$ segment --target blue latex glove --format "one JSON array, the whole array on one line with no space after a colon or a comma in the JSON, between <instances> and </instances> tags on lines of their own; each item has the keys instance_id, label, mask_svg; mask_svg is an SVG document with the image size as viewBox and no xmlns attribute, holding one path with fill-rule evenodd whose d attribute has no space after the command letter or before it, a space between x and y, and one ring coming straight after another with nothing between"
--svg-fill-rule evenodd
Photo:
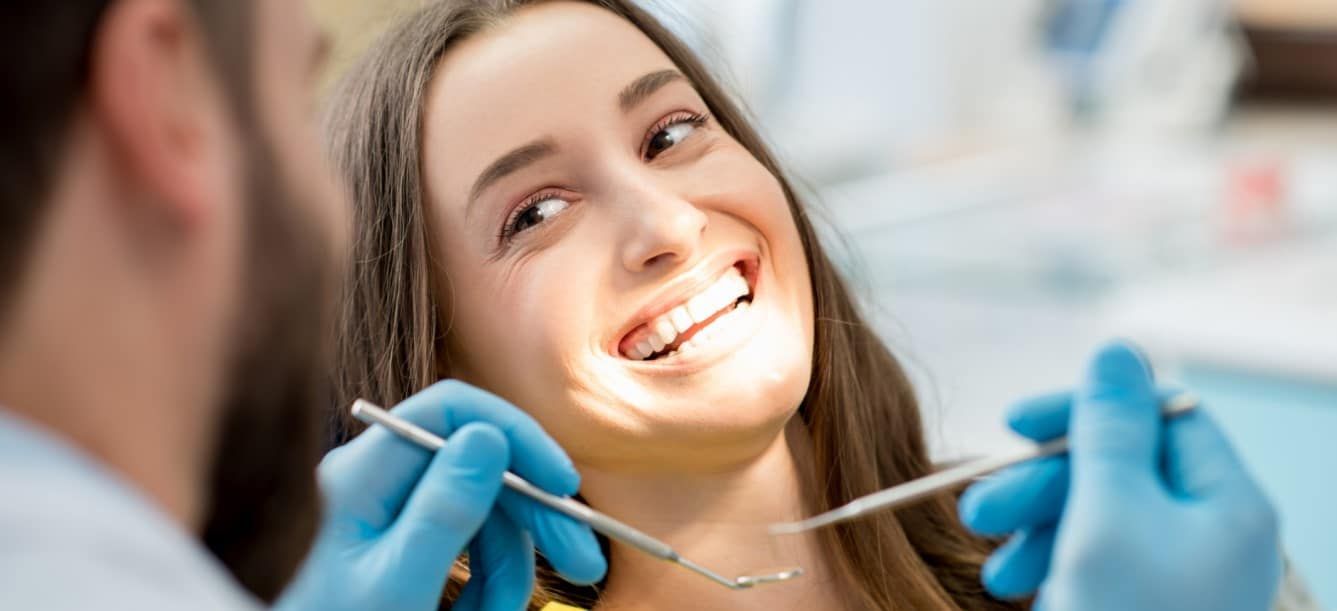
<instances>
[{"instance_id":1,"label":"blue latex glove","mask_svg":"<svg viewBox=\"0 0 1337 611\"><path fill-rule=\"evenodd\" d=\"M295 581L278 602L276 609L325 611L383 609L408 611L437 609L451 565L468 545L472 575L454 609L513 611L525 608L534 584L535 545L559 573L573 583L594 583L603 577L607 564L589 528L502 487L501 476L507 468L552 494L567 495L577 492L580 478L569 459L530 417L496 396L456 381L439 382L394 408L393 413L448 439L445 447L433 454L376 426L326 456L318 471L327 506L324 525L312 552Z\"/></svg>"},{"instance_id":2,"label":"blue latex glove","mask_svg":"<svg viewBox=\"0 0 1337 611\"><path fill-rule=\"evenodd\" d=\"M960 498L961 519L975 532L991 536L1014 535L983 566L983 582L994 596L1015 599L1039 591L1035 610L1266 611L1272 604L1282 571L1276 513L1203 409L1166 423L1159 416L1160 401L1169 393L1157 393L1148 364L1129 345L1117 343L1105 347L1092 361L1085 382L1076 393L1044 397L1024 402L1012 410L1008 420L1015 431L1038 442L1069 434L1071 454L1029 462L974 485Z\"/></svg>"}]
</instances>

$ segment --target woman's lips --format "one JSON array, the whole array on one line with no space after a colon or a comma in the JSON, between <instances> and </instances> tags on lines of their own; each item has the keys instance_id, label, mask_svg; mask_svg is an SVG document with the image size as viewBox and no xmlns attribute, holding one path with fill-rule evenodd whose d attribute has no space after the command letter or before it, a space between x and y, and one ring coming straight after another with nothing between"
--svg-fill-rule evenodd
<instances>
[{"instance_id":1,"label":"woman's lips","mask_svg":"<svg viewBox=\"0 0 1337 611\"><path fill-rule=\"evenodd\" d=\"M738 266L732 266L720 278L701 292L647 323L640 325L625 336L619 344L619 352L623 357L635 360L643 360L668 354L688 343L691 339L730 312L742 301L751 297L751 289Z\"/></svg>"},{"instance_id":2,"label":"woman's lips","mask_svg":"<svg viewBox=\"0 0 1337 611\"><path fill-rule=\"evenodd\" d=\"M691 348L690 340L720 323L726 322L725 315L733 311L737 305L750 301L755 291L760 264L755 254L747 253L738 258L725 259L728 263L714 280L703 289L680 299L677 303L635 326L622 337L614 348L618 356L637 361L658 359L684 347Z\"/></svg>"},{"instance_id":3,"label":"woman's lips","mask_svg":"<svg viewBox=\"0 0 1337 611\"><path fill-rule=\"evenodd\" d=\"M682 342L676 351L666 351L655 358L644 360L624 359L625 365L642 376L680 376L691 375L707 369L739 352L763 327L767 310L760 305L741 300L738 305L727 312L721 314L689 339Z\"/></svg>"}]
</instances>

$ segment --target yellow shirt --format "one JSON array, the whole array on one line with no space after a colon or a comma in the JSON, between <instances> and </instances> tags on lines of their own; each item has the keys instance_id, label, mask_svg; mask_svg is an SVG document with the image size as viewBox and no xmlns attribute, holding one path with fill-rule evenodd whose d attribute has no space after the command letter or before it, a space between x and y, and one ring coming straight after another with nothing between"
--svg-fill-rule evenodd
<instances>
[{"instance_id":1,"label":"yellow shirt","mask_svg":"<svg viewBox=\"0 0 1337 611\"><path fill-rule=\"evenodd\" d=\"M586 611L579 608L561 604L559 603L548 603L543 609L543 611Z\"/></svg>"}]
</instances>

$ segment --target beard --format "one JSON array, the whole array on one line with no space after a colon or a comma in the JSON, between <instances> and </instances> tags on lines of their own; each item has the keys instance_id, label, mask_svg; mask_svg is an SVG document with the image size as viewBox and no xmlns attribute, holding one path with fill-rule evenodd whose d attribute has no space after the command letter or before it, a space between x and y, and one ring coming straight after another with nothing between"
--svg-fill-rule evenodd
<instances>
[{"instance_id":1,"label":"beard","mask_svg":"<svg viewBox=\"0 0 1337 611\"><path fill-rule=\"evenodd\" d=\"M233 326L235 346L225 383L210 477L203 541L244 587L266 603L273 602L293 576L309 550L320 523L320 499L315 470L327 444L328 374L333 287L338 267L318 223L302 214L313 207L300 205L296 196L282 179L273 147L252 136L248 154L247 244L240 312Z\"/></svg>"}]
</instances>

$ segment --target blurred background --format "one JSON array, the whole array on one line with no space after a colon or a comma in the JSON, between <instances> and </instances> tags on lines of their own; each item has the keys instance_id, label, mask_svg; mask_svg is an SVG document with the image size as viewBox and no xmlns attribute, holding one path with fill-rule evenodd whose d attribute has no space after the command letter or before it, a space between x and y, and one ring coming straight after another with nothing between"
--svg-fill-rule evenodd
<instances>
[{"instance_id":1,"label":"blurred background","mask_svg":"<svg viewBox=\"0 0 1337 611\"><path fill-rule=\"evenodd\" d=\"M1188 386L1203 396L1282 511L1287 549L1325 607L1337 609L1337 502L1337 351L1337 1L1325 0L643 0L708 59L735 90L828 219L842 263L863 288L883 336L911 368L923 400L935 456L948 460L1002 451L1020 443L1005 430L1002 414L1013 399L1073 385L1093 348L1112 335L1134 339L1151 353L1163 379ZM423 0L310 0L338 40L333 75L393 17Z\"/></svg>"}]
</instances>

